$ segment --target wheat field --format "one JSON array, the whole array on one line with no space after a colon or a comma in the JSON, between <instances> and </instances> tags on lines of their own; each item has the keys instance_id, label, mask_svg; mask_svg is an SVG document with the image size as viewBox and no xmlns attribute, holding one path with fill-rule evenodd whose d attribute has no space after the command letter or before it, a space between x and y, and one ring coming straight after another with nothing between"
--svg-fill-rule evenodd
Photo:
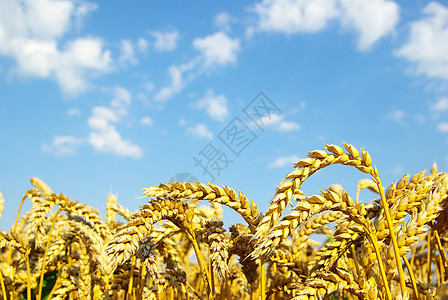
<instances>
[{"instance_id":1,"label":"wheat field","mask_svg":"<svg viewBox=\"0 0 448 300\"><path fill-rule=\"evenodd\" d=\"M405 176L385 188L368 152L345 143L343 147L327 144L324 150L311 151L305 159L300 160L278 186L267 210L263 213L242 191L211 183L187 182L170 182L142 189L148 201L135 213L118 204L117 197L111 194L107 197L105 221L100 216L98 210L60 194L56 194L40 179L33 177L30 182L36 187L24 193L20 207L26 201L31 201L33 207L27 212L18 211L16 222L8 232L0 231L0 279L2 299L274 299L441 299L447 295L448 272L446 260L448 204L448 174L438 172L436 164L430 171ZM338 184L325 187L317 195L305 195L301 189L303 182L318 171L337 164L354 167L369 177L359 181L356 196L352 197ZM234 224L225 229L222 221L223 205L235 210L244 219L244 224ZM366 188L377 194L376 201L360 201L360 192ZM317 234L326 236L322 243L314 239ZM0 206L3 211L4 200L0 192Z\"/></svg>"}]
</instances>

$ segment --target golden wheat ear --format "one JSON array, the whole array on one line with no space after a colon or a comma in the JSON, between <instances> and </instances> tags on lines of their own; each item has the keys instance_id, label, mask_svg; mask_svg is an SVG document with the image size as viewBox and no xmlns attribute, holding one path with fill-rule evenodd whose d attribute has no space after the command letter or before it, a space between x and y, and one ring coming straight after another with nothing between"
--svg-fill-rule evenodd
<instances>
[{"instance_id":1,"label":"golden wheat ear","mask_svg":"<svg viewBox=\"0 0 448 300\"><path fill-rule=\"evenodd\" d=\"M185 201L189 199L195 201L209 201L227 206L239 213L248 224L250 229L254 231L258 225L261 217L258 207L253 200L250 202L245 194L239 190L237 192L225 185L221 187L212 183L206 184L195 182L172 182L143 189L145 197L151 197L177 199Z\"/></svg>"},{"instance_id":2,"label":"golden wheat ear","mask_svg":"<svg viewBox=\"0 0 448 300\"><path fill-rule=\"evenodd\" d=\"M31 177L31 179L30 180L32 185L33 185L41 191L44 195L44 196L48 196L52 194L53 192L52 190L44 181L37 177Z\"/></svg>"},{"instance_id":3,"label":"golden wheat ear","mask_svg":"<svg viewBox=\"0 0 448 300\"><path fill-rule=\"evenodd\" d=\"M448 244L448 174L439 171L435 162L429 174L424 171L412 175L407 174L385 188L368 152L344 142L343 146L326 145L324 150L314 150L294 165L294 169L282 179L264 214L259 212L259 207L242 192L223 185L194 182L172 182L143 189L145 197L152 198L134 214L118 203L116 195L109 194L106 201L105 222L101 219L99 211L86 204L71 200L65 194L55 194L40 178L32 177L31 182L35 187L25 192L20 202L16 220L9 233L0 229L0 299L32 299L32 290L38 299L169 299L388 299L434 299L448 296L448 265L446 255ZM301 189L303 183L318 171L336 164L352 167L371 177L348 186L332 185L313 195L306 195ZM223 214L226 205L241 216L244 224L226 224ZM24 201L31 201L31 209L21 214ZM366 188L374 193L373 200L360 192ZM5 200L0 192L0 216ZM352 198L348 191L356 187L356 197ZM124 223L118 221L119 215L124 218Z\"/></svg>"}]
</instances>

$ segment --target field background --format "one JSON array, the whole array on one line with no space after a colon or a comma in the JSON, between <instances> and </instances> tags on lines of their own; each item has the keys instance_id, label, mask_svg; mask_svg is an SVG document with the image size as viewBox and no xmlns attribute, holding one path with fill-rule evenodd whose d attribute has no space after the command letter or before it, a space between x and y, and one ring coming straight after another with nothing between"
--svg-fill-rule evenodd
<instances>
[{"instance_id":1,"label":"field background","mask_svg":"<svg viewBox=\"0 0 448 300\"><path fill-rule=\"evenodd\" d=\"M121 1L18 1L0 0L0 188L6 201L0 228L7 231L12 226L23 192L30 188L29 177L38 176L47 182L56 193L60 192L99 209L103 217L105 201L109 192L116 193L121 204L133 211L146 202L140 189L168 181L177 173L188 172L202 182L211 181L241 190L265 211L279 181L306 152L334 143L340 145L344 141L369 151L385 186L407 174L429 169L436 160L440 171L446 171L448 164L448 6L446 2L412 1L365 1L331 0L309 1L229 1L152 3L140 0L125 4ZM364 177L351 168L336 165L314 176L302 187L307 194L313 194L333 183L339 183L354 197L356 182ZM234 155L219 138L219 133L238 116L257 137L239 156ZM212 180L193 160L211 140L233 162ZM255 127L243 110L262 91L282 112L266 118L263 128ZM241 222L236 213L226 209L223 217L226 224ZM376 197L365 192L363 200ZM23 212L32 207L27 200Z\"/></svg>"}]
</instances>

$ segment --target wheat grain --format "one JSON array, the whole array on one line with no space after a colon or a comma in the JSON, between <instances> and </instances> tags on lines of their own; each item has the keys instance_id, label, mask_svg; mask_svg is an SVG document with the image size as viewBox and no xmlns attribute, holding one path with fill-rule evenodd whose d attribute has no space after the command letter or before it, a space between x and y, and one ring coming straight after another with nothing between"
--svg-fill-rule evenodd
<instances>
[{"instance_id":1,"label":"wheat grain","mask_svg":"<svg viewBox=\"0 0 448 300\"><path fill-rule=\"evenodd\" d=\"M110 193L107 198L106 203L106 223L109 228L113 227L113 226L116 222L116 215L117 209L116 211L117 201L117 197L114 195Z\"/></svg>"},{"instance_id":2,"label":"wheat grain","mask_svg":"<svg viewBox=\"0 0 448 300\"><path fill-rule=\"evenodd\" d=\"M54 193L53 192L51 188L43 181L40 178L36 177L31 177L31 179L30 180L32 185L33 185L41 191L44 196L49 196Z\"/></svg>"},{"instance_id":3,"label":"wheat grain","mask_svg":"<svg viewBox=\"0 0 448 300\"><path fill-rule=\"evenodd\" d=\"M219 276L221 280L225 280L228 273L228 268L229 250L230 240L229 236L225 234L225 229L221 227L223 226L223 221L208 221L205 225L205 229L204 233L206 241L209 246L210 256L210 260L212 264L213 269Z\"/></svg>"},{"instance_id":4,"label":"wheat grain","mask_svg":"<svg viewBox=\"0 0 448 300\"><path fill-rule=\"evenodd\" d=\"M343 143L348 153L345 153L341 147L334 145L325 145L328 153L322 150L316 150L308 153L308 158L303 159L295 164L295 170L288 174L277 188L274 198L270 201L270 206L265 214L258 227L255 236L258 238L264 238L269 231L281 216L287 205L291 201L293 196L298 196L302 194L300 187L307 178L316 172L330 165L337 164L341 164L353 166L365 173L373 174L373 169L371 166L371 158L367 151L362 150L362 157L359 157L359 153L357 149L351 145Z\"/></svg>"},{"instance_id":5,"label":"wheat grain","mask_svg":"<svg viewBox=\"0 0 448 300\"><path fill-rule=\"evenodd\" d=\"M255 248L255 243L249 229L245 226L241 224L232 225L229 229L231 233L231 238L233 242L232 248L230 249L229 254L237 254L240 258L239 262L242 264L242 271L250 286L257 280L258 276L258 264L255 258L248 256L253 252Z\"/></svg>"},{"instance_id":6,"label":"wheat grain","mask_svg":"<svg viewBox=\"0 0 448 300\"><path fill-rule=\"evenodd\" d=\"M259 211L253 200L250 203L248 199L240 190L238 193L234 190L226 186L220 187L211 183L208 185L196 182L171 182L166 184L162 184L144 189L144 195L148 197L161 197L177 199L190 199L198 201L205 200L222 204L231 208L238 212L250 226L250 228L255 228L258 224Z\"/></svg>"},{"instance_id":7,"label":"wheat grain","mask_svg":"<svg viewBox=\"0 0 448 300\"><path fill-rule=\"evenodd\" d=\"M112 273L116 266L130 258L138 250L139 244L147 235L153 224L164 218L168 219L177 225L181 227L193 217L192 211L189 211L185 204L178 200L156 200L152 201L148 204L142 206L140 211L133 215L128 223L121 227L112 240L107 244L103 254L106 262L103 269L106 274Z\"/></svg>"},{"instance_id":8,"label":"wheat grain","mask_svg":"<svg viewBox=\"0 0 448 300\"><path fill-rule=\"evenodd\" d=\"M377 194L379 194L379 191L378 186L375 182L370 179L363 179L359 181L358 182L358 190L368 189L373 192Z\"/></svg>"},{"instance_id":9,"label":"wheat grain","mask_svg":"<svg viewBox=\"0 0 448 300\"><path fill-rule=\"evenodd\" d=\"M0 230L0 248L6 247L7 246L12 247L18 251L20 253L24 255L27 251L25 244L24 246L24 241L19 238L18 235L13 232L9 233L6 232L2 230Z\"/></svg>"},{"instance_id":10,"label":"wheat grain","mask_svg":"<svg viewBox=\"0 0 448 300\"><path fill-rule=\"evenodd\" d=\"M348 273L340 269L337 269L338 273L322 273L319 278L311 278L301 284L292 284L296 290L294 299L310 299L313 295L319 299L327 298L332 293L339 291L347 291L354 295L363 299L377 299L378 292L375 288L375 283L372 279L365 283L363 287L356 283L356 280ZM343 276L338 275L343 273Z\"/></svg>"},{"instance_id":11,"label":"wheat grain","mask_svg":"<svg viewBox=\"0 0 448 300\"><path fill-rule=\"evenodd\" d=\"M71 201L66 204L63 207L65 211L72 216L78 216L84 218L86 222L90 223L92 227L99 232L103 239L108 240L112 235L109 229L106 224L102 221L98 211L89 206L85 204L78 204L77 201Z\"/></svg>"},{"instance_id":12,"label":"wheat grain","mask_svg":"<svg viewBox=\"0 0 448 300\"><path fill-rule=\"evenodd\" d=\"M90 263L90 259L88 254L86 245L81 241L79 244L80 254L79 252L80 257L79 262L79 284L78 293L80 298L85 300L91 299L91 286Z\"/></svg>"}]
</instances>

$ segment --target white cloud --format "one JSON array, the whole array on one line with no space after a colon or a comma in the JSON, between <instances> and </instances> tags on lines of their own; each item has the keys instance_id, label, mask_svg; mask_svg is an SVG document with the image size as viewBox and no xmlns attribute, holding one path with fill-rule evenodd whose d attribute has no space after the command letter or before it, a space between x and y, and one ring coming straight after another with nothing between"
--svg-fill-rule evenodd
<instances>
[{"instance_id":1,"label":"white cloud","mask_svg":"<svg viewBox=\"0 0 448 300\"><path fill-rule=\"evenodd\" d=\"M253 123L258 123L261 127L265 127L270 128L274 130L283 132L299 130L301 129L301 127L298 123L289 121L284 121L284 119L283 115L267 115L260 118L252 123L250 124L254 124L251 126L257 126Z\"/></svg>"},{"instance_id":2,"label":"white cloud","mask_svg":"<svg viewBox=\"0 0 448 300\"><path fill-rule=\"evenodd\" d=\"M335 0L316 0L312 1L302 0L264 0L260 3L257 3L253 8L259 19L256 27L249 27L248 32L250 34L255 31L261 31L276 32L290 34L302 32L317 32L325 29L329 21L337 17L338 13Z\"/></svg>"},{"instance_id":3,"label":"white cloud","mask_svg":"<svg viewBox=\"0 0 448 300\"><path fill-rule=\"evenodd\" d=\"M129 63L135 66L138 62L135 55L134 47L131 41L129 40L122 40L120 46L120 50L121 54L119 58L119 61L124 64Z\"/></svg>"},{"instance_id":4,"label":"white cloud","mask_svg":"<svg viewBox=\"0 0 448 300\"><path fill-rule=\"evenodd\" d=\"M404 111L400 110L396 110L390 113L389 112L388 118L393 120L393 121L397 123L402 124L404 120L407 116L407 115Z\"/></svg>"},{"instance_id":5,"label":"white cloud","mask_svg":"<svg viewBox=\"0 0 448 300\"><path fill-rule=\"evenodd\" d=\"M107 71L110 66L111 60L109 51L103 51L102 39L97 38L79 38L68 43L64 53L62 53L62 58L68 60L68 63L64 63L64 67L71 67L74 69L78 68L89 69L100 71ZM62 61L58 63L63 63Z\"/></svg>"},{"instance_id":6,"label":"white cloud","mask_svg":"<svg viewBox=\"0 0 448 300\"><path fill-rule=\"evenodd\" d=\"M140 147L129 140L124 140L117 130L115 125L119 122L122 116L126 115L129 106L131 102L131 94L125 89L120 87L114 88L114 96L109 107L101 106L93 107L92 114L88 121L88 124L92 131L89 136L88 142L98 152L110 153L121 156L127 156L135 158L140 158L143 156L143 152Z\"/></svg>"},{"instance_id":7,"label":"white cloud","mask_svg":"<svg viewBox=\"0 0 448 300\"><path fill-rule=\"evenodd\" d=\"M137 159L142 157L143 153L140 147L129 140L124 140L121 136L116 130L115 126L110 126L107 130L101 131L95 131L91 132L89 138L89 142L93 147L96 151L115 154L121 156L128 156Z\"/></svg>"},{"instance_id":8,"label":"white cloud","mask_svg":"<svg viewBox=\"0 0 448 300\"><path fill-rule=\"evenodd\" d=\"M156 31L158 32L153 32L152 34L155 38L154 47L156 51L162 52L171 51L175 49L176 48L179 35L177 31L166 32L162 32Z\"/></svg>"},{"instance_id":9,"label":"white cloud","mask_svg":"<svg viewBox=\"0 0 448 300\"><path fill-rule=\"evenodd\" d=\"M74 109L70 109L67 111L67 115L69 116L76 117L81 115L81 113L79 109L73 108Z\"/></svg>"},{"instance_id":10,"label":"white cloud","mask_svg":"<svg viewBox=\"0 0 448 300\"><path fill-rule=\"evenodd\" d=\"M110 51L104 51L103 48L102 41L97 38L80 38L68 43L64 52L61 52L54 71L56 77L64 92L71 96L75 96L85 91L89 87L88 80L90 76L92 78L99 74L107 72L111 70L112 59L110 57Z\"/></svg>"},{"instance_id":11,"label":"white cloud","mask_svg":"<svg viewBox=\"0 0 448 300\"><path fill-rule=\"evenodd\" d=\"M148 46L149 45L147 40L143 38L139 38L137 42L137 46L138 50L142 52L147 50Z\"/></svg>"},{"instance_id":12,"label":"white cloud","mask_svg":"<svg viewBox=\"0 0 448 300\"><path fill-rule=\"evenodd\" d=\"M88 121L88 124L91 129L99 131L105 131L109 128L111 123L115 123L118 122L119 118L115 112L115 111L110 108L101 106L97 106L92 109L92 114Z\"/></svg>"},{"instance_id":13,"label":"white cloud","mask_svg":"<svg viewBox=\"0 0 448 300\"><path fill-rule=\"evenodd\" d=\"M142 38L140 38L134 43L128 39L122 40L120 43L120 56L118 60L121 64L126 65L126 64L137 65L138 61L136 55L136 51L142 52L146 51L148 47L148 43L146 39Z\"/></svg>"},{"instance_id":14,"label":"white cloud","mask_svg":"<svg viewBox=\"0 0 448 300\"><path fill-rule=\"evenodd\" d=\"M218 95L214 95L213 90L207 88L206 94L195 103L197 109L205 109L207 113L211 118L219 121L223 121L227 117L229 113L227 106L227 98L222 94Z\"/></svg>"},{"instance_id":15,"label":"white cloud","mask_svg":"<svg viewBox=\"0 0 448 300\"><path fill-rule=\"evenodd\" d=\"M294 122L282 121L278 126L278 130L281 131L287 131L300 130L301 126L298 124Z\"/></svg>"},{"instance_id":16,"label":"white cloud","mask_svg":"<svg viewBox=\"0 0 448 300\"><path fill-rule=\"evenodd\" d=\"M405 45L396 51L396 55L404 58L413 63L413 71L421 75L425 75L430 78L448 80L448 8L437 2L431 2L422 10L426 17L412 23L409 39Z\"/></svg>"},{"instance_id":17,"label":"white cloud","mask_svg":"<svg viewBox=\"0 0 448 300\"><path fill-rule=\"evenodd\" d=\"M131 95L128 90L125 89L121 87L116 87L114 90L114 96L111 102L111 106L116 110L116 112L122 115L128 114L127 113L128 108L131 103Z\"/></svg>"},{"instance_id":18,"label":"white cloud","mask_svg":"<svg viewBox=\"0 0 448 300\"><path fill-rule=\"evenodd\" d=\"M175 94L181 91L184 87L183 72L182 68L177 66L171 66L168 72L169 72L170 77L171 81L170 85L165 86L161 88L161 89L154 97L155 100L160 102L164 102L170 98Z\"/></svg>"},{"instance_id":19,"label":"white cloud","mask_svg":"<svg viewBox=\"0 0 448 300\"><path fill-rule=\"evenodd\" d=\"M206 67L211 67L217 65L236 64L236 54L240 49L240 43L238 39L232 39L225 33L221 31L203 38L198 38L193 41L193 47L200 51Z\"/></svg>"},{"instance_id":20,"label":"white cloud","mask_svg":"<svg viewBox=\"0 0 448 300\"><path fill-rule=\"evenodd\" d=\"M76 153L76 147L83 142L83 140L70 136L53 136L52 144L48 145L44 143L42 146L42 149L47 152L55 156L59 157L63 156L72 155Z\"/></svg>"},{"instance_id":21,"label":"white cloud","mask_svg":"<svg viewBox=\"0 0 448 300\"><path fill-rule=\"evenodd\" d=\"M424 124L426 120L424 116L418 114L416 115L415 116L415 120L420 124Z\"/></svg>"},{"instance_id":22,"label":"white cloud","mask_svg":"<svg viewBox=\"0 0 448 300\"><path fill-rule=\"evenodd\" d=\"M20 1L23 6L21 9L26 19L27 27L32 31L32 35L37 38L50 39L60 37L69 29L70 23L70 18L74 11L74 3L70 1L60 1L38 0L29 0L27 1ZM23 9L25 7L28 9Z\"/></svg>"},{"instance_id":23,"label":"white cloud","mask_svg":"<svg viewBox=\"0 0 448 300\"><path fill-rule=\"evenodd\" d=\"M446 97L438 99L435 103L430 105L430 109L433 111L440 112L448 111L448 98Z\"/></svg>"},{"instance_id":24,"label":"white cloud","mask_svg":"<svg viewBox=\"0 0 448 300\"><path fill-rule=\"evenodd\" d=\"M190 127L187 129L187 133L195 137L202 138L211 139L213 138L213 134L205 124L197 124L196 126Z\"/></svg>"},{"instance_id":25,"label":"white cloud","mask_svg":"<svg viewBox=\"0 0 448 300\"><path fill-rule=\"evenodd\" d=\"M280 157L271 162L268 166L270 168L279 168L283 167L287 165L291 165L298 162L300 159L299 157L295 155L290 155L292 156L288 156Z\"/></svg>"},{"instance_id":26,"label":"white cloud","mask_svg":"<svg viewBox=\"0 0 448 300\"><path fill-rule=\"evenodd\" d=\"M230 23L234 21L234 17L233 19L232 16L226 12L220 12L214 19L214 24L221 30L227 32L231 32Z\"/></svg>"},{"instance_id":27,"label":"white cloud","mask_svg":"<svg viewBox=\"0 0 448 300\"><path fill-rule=\"evenodd\" d=\"M65 43L61 42L62 37L71 29L72 19L78 22L89 12L94 10L94 5L78 2L59 0L32 0L10 1L0 0L0 55L13 58L16 64L11 71L17 75L54 79L59 83L64 93L70 96L75 96L85 91L89 86L89 80L99 74L110 71L112 62L109 50L104 50L102 40L93 37L70 40Z\"/></svg>"},{"instance_id":28,"label":"white cloud","mask_svg":"<svg viewBox=\"0 0 448 300\"><path fill-rule=\"evenodd\" d=\"M180 127L181 126L186 126L187 125L187 121L185 119L181 118L178 123Z\"/></svg>"},{"instance_id":29,"label":"white cloud","mask_svg":"<svg viewBox=\"0 0 448 300\"><path fill-rule=\"evenodd\" d=\"M407 124L406 120L407 121L412 122L410 123L415 124L417 123L421 125L425 123L426 121L425 117L419 114L410 114L403 111L404 110L397 109L387 114L386 118L393 121L398 124L402 126L406 126Z\"/></svg>"},{"instance_id":30,"label":"white cloud","mask_svg":"<svg viewBox=\"0 0 448 300\"><path fill-rule=\"evenodd\" d=\"M448 122L442 122L438 124L437 129L439 131L444 133L448 133Z\"/></svg>"},{"instance_id":31,"label":"white cloud","mask_svg":"<svg viewBox=\"0 0 448 300\"><path fill-rule=\"evenodd\" d=\"M194 58L188 62L177 66L175 65L170 67L168 71L170 76L170 84L163 87L156 94L153 99L159 102L164 102L182 90L186 84L186 81L191 80L195 75L194 71L198 64L198 59ZM186 73L186 76L183 75ZM183 77L187 77L186 79Z\"/></svg>"},{"instance_id":32,"label":"white cloud","mask_svg":"<svg viewBox=\"0 0 448 300\"><path fill-rule=\"evenodd\" d=\"M153 125L153 121L152 120L150 117L144 117L141 119L141 123L142 125L151 126Z\"/></svg>"},{"instance_id":33,"label":"white cloud","mask_svg":"<svg viewBox=\"0 0 448 300\"><path fill-rule=\"evenodd\" d=\"M393 32L395 27L398 23L399 19L399 5L393 1L383 0L339 0L342 8L341 12L340 21L345 28L353 29L359 33L359 39L357 44L358 50L367 50L373 46L379 39Z\"/></svg>"},{"instance_id":34,"label":"white cloud","mask_svg":"<svg viewBox=\"0 0 448 300\"><path fill-rule=\"evenodd\" d=\"M316 0L312 1L302 0L264 0L260 3L255 4L252 10L256 13L258 20L256 25L248 27L247 32L249 36L258 31L273 32L288 34L305 33L316 33L326 29L329 23L334 20L339 20L343 27L349 29L353 29L359 33L358 49L363 50L367 50L376 43L379 39L393 31L399 19L399 7L395 2L386 0Z\"/></svg>"},{"instance_id":35,"label":"white cloud","mask_svg":"<svg viewBox=\"0 0 448 300\"><path fill-rule=\"evenodd\" d=\"M236 54L240 49L239 40L230 38L223 32L218 32L203 38L198 38L193 41L193 47L197 49L200 53L185 63L178 65L174 65L169 68L170 84L164 86L158 91L154 97L154 100L158 102L164 102L182 90L188 82L192 80L195 77L211 68L219 65L223 66L229 64L236 64Z\"/></svg>"},{"instance_id":36,"label":"white cloud","mask_svg":"<svg viewBox=\"0 0 448 300\"><path fill-rule=\"evenodd\" d=\"M98 5L94 3L84 2L83 2L76 6L73 14L75 18L75 24L78 30L79 29L83 26L82 25L83 21L86 16L94 11L98 8Z\"/></svg>"},{"instance_id":37,"label":"white cloud","mask_svg":"<svg viewBox=\"0 0 448 300\"><path fill-rule=\"evenodd\" d=\"M146 91L151 93L152 92L153 92L155 88L155 84L152 82L147 82L144 86L144 87Z\"/></svg>"}]
</instances>

